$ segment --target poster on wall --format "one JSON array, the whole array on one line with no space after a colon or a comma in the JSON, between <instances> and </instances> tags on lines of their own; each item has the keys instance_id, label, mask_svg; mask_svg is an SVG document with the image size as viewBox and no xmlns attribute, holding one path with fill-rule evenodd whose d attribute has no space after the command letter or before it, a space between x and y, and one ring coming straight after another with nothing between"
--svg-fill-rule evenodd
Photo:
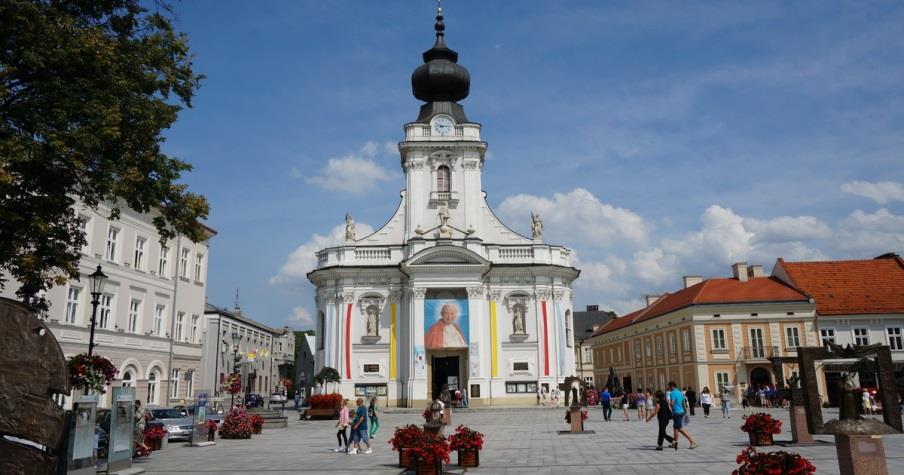
<instances>
[{"instance_id":1,"label":"poster on wall","mask_svg":"<svg viewBox=\"0 0 904 475\"><path fill-rule=\"evenodd\" d=\"M424 304L424 327L425 334L424 341L426 349L461 348L468 348L469 337L468 299L425 299Z\"/></svg>"},{"instance_id":2,"label":"poster on wall","mask_svg":"<svg viewBox=\"0 0 904 475\"><path fill-rule=\"evenodd\" d=\"M426 363L425 352L424 348L420 346L416 346L414 349L414 361L415 377L420 378L425 377L425 371Z\"/></svg>"},{"instance_id":3,"label":"poster on wall","mask_svg":"<svg viewBox=\"0 0 904 475\"><path fill-rule=\"evenodd\" d=\"M478 343L475 342L470 344L469 355L470 377L480 377L480 362L479 347Z\"/></svg>"}]
</instances>

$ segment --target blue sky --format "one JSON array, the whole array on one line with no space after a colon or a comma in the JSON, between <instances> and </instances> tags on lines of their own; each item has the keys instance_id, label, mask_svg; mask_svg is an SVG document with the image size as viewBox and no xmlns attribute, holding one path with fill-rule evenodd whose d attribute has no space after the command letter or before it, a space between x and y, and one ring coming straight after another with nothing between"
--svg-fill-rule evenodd
<instances>
[{"instance_id":1,"label":"blue sky","mask_svg":"<svg viewBox=\"0 0 904 475\"><path fill-rule=\"evenodd\" d=\"M471 73L471 95L462 103L470 119L481 124L490 150L482 179L491 205L513 229L529 234L529 209L539 210L544 219L546 240L574 248L583 274L576 283L575 306L596 303L623 313L639 307L642 294L679 289L681 275L726 276L731 262L743 260L771 268L776 259L869 258L884 252L904 252L904 57L904 6L898 2L657 2L539 1L497 2L451 0L445 1L447 41ZM302 277L313 263L312 251L336 240L347 211L365 228L384 224L395 208L404 182L395 145L402 137L402 125L416 117L420 103L410 93L410 74L433 43L434 1L329 1L288 2L187 1L176 4L176 27L189 35L197 71L207 76L195 99L168 134L164 150L195 165L184 181L211 200L210 225L219 231L212 244L207 295L213 304L232 306L237 286L244 312L267 324L310 328L313 305L312 286Z\"/></svg>"}]
</instances>

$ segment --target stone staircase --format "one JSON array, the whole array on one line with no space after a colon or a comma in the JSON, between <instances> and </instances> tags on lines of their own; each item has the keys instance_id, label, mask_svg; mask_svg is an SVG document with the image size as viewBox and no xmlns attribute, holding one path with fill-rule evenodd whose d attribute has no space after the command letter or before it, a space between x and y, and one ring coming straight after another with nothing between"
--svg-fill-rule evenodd
<instances>
[{"instance_id":1,"label":"stone staircase","mask_svg":"<svg viewBox=\"0 0 904 475\"><path fill-rule=\"evenodd\" d=\"M266 408L249 408L248 413L262 416L264 420L263 429L286 428L287 424L288 418L280 415L280 411L278 410Z\"/></svg>"}]
</instances>

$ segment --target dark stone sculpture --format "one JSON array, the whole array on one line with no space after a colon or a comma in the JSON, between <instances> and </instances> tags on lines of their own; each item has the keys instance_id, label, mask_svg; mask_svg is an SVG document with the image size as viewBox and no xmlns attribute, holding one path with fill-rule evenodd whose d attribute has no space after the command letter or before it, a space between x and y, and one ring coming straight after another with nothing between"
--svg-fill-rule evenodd
<instances>
[{"instance_id":1,"label":"dark stone sculpture","mask_svg":"<svg viewBox=\"0 0 904 475\"><path fill-rule=\"evenodd\" d=\"M587 405L585 393L585 382L576 376L570 376L565 379L563 383L559 385L559 389L565 396L565 407L578 406L585 406ZM577 387L575 387L575 383L577 383Z\"/></svg>"},{"instance_id":2,"label":"dark stone sculpture","mask_svg":"<svg viewBox=\"0 0 904 475\"><path fill-rule=\"evenodd\" d=\"M12 300L0 297L0 368L0 436L10 436L30 441L51 448L57 447L64 429L64 411L50 398L55 394L69 394L71 389L68 377L68 368L61 348L44 323L35 317L31 309ZM0 473L40 474L54 472L57 462L56 454L0 437Z\"/></svg>"},{"instance_id":3,"label":"dark stone sculpture","mask_svg":"<svg viewBox=\"0 0 904 475\"><path fill-rule=\"evenodd\" d=\"M610 389L614 394L619 394L623 392L619 379L613 367L609 367L609 375L607 379L606 387Z\"/></svg>"}]
</instances>

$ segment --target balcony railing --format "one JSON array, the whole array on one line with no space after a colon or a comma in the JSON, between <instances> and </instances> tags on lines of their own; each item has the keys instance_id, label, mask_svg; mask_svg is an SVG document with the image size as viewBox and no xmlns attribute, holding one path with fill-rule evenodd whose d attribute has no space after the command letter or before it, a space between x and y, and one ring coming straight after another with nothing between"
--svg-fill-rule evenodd
<instances>
[{"instance_id":1,"label":"balcony railing","mask_svg":"<svg viewBox=\"0 0 904 475\"><path fill-rule=\"evenodd\" d=\"M430 194L430 200L429 205L433 207L438 206L446 202L450 207L455 208L459 200L457 196L457 192L451 191L432 191Z\"/></svg>"},{"instance_id":2,"label":"balcony railing","mask_svg":"<svg viewBox=\"0 0 904 475\"><path fill-rule=\"evenodd\" d=\"M747 347L742 347L739 352L738 359L743 361L754 360L766 360L773 357L779 356L778 346L749 346Z\"/></svg>"}]
</instances>

